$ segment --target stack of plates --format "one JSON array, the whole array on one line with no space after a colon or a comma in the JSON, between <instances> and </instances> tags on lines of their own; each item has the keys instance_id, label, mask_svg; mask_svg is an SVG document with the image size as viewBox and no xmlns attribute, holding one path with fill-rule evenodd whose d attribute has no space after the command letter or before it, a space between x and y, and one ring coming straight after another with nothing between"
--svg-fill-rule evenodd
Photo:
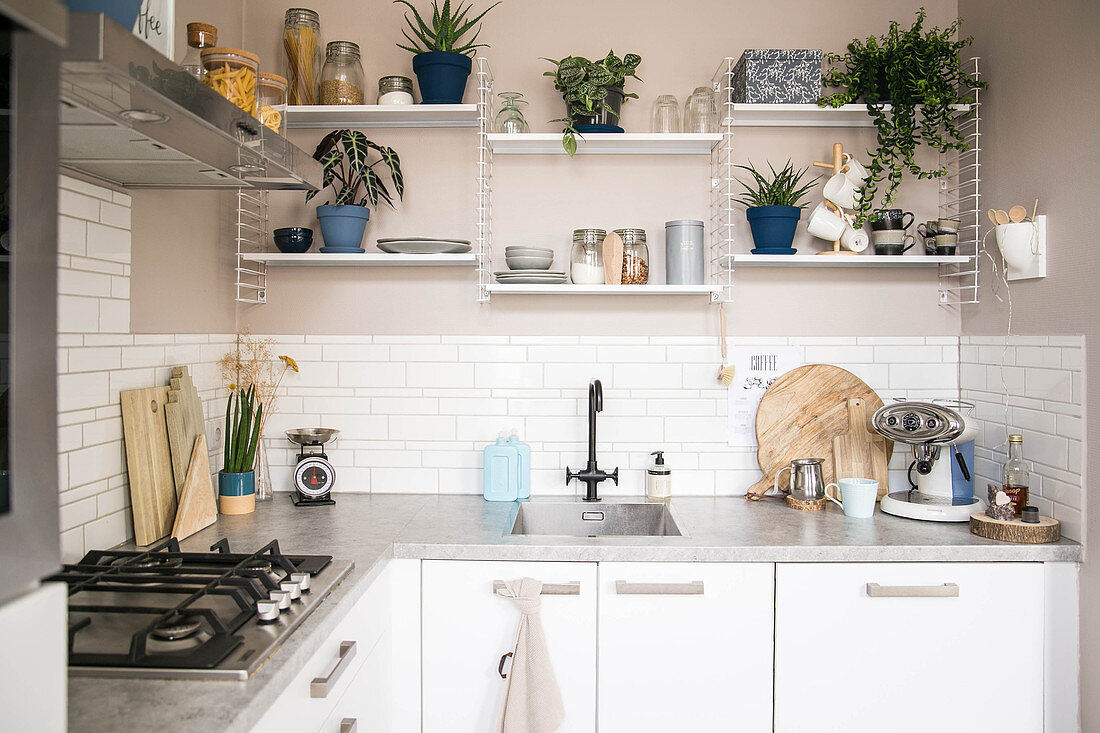
<instances>
[{"instance_id":1,"label":"stack of plates","mask_svg":"<svg viewBox=\"0 0 1100 733\"><path fill-rule=\"evenodd\" d=\"M531 270L518 270L500 271L493 273L500 284L561 284L567 282L567 275L564 271L542 270L533 269Z\"/></svg>"},{"instance_id":2,"label":"stack of plates","mask_svg":"<svg viewBox=\"0 0 1100 733\"><path fill-rule=\"evenodd\" d=\"M377 242L378 248L384 252L402 254L419 254L468 253L472 248L469 240L459 239L447 239L423 237L381 238Z\"/></svg>"}]
</instances>

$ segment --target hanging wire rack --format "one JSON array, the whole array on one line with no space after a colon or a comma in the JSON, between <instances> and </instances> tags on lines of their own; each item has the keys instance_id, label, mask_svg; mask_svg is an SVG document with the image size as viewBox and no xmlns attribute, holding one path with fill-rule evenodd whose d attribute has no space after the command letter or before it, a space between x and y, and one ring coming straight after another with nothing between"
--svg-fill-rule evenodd
<instances>
[{"instance_id":1,"label":"hanging wire rack","mask_svg":"<svg viewBox=\"0 0 1100 733\"><path fill-rule=\"evenodd\" d=\"M712 84L718 101L720 142L711 150L711 203L707 234L709 245L708 269L712 283L721 289L712 296L712 302L729 303L733 298L734 272L733 264L734 244L735 187L737 183L734 174L734 105L731 91L736 58L727 57L719 65L712 78Z\"/></svg>"},{"instance_id":2,"label":"hanging wire rack","mask_svg":"<svg viewBox=\"0 0 1100 733\"><path fill-rule=\"evenodd\" d=\"M267 264L250 259L250 255L263 253L268 231L268 195L266 191L240 188L237 192L236 227L236 281L235 300L240 303L255 304L266 304L267 288Z\"/></svg>"},{"instance_id":3,"label":"hanging wire rack","mask_svg":"<svg viewBox=\"0 0 1100 733\"><path fill-rule=\"evenodd\" d=\"M478 100L477 172L476 215L476 254L477 302L486 303L490 301L489 285L491 281L492 242L492 173L493 155L488 136L492 131L493 111L493 90L494 82L487 58L478 55L476 75Z\"/></svg>"}]
</instances>

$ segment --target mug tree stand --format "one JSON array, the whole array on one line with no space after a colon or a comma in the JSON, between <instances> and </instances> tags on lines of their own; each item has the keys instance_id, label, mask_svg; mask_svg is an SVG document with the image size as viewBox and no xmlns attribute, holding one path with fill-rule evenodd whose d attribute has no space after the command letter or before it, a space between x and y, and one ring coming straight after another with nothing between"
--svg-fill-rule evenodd
<instances>
[{"instance_id":1,"label":"mug tree stand","mask_svg":"<svg viewBox=\"0 0 1100 733\"><path fill-rule=\"evenodd\" d=\"M838 142L833 144L833 159L832 163L817 161L813 161L813 166L830 170L834 175L847 172L848 166L844 165L844 152L842 143ZM816 253L820 255L855 255L859 253L842 249L841 241L836 239L833 243L833 249ZM845 217L845 212L830 201L825 200L826 207L843 218Z\"/></svg>"}]
</instances>

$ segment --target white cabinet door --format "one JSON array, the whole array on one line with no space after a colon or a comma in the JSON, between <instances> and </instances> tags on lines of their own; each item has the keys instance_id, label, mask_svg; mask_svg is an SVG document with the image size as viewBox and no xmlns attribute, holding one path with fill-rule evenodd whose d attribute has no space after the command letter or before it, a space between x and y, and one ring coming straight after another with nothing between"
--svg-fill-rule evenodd
<instances>
[{"instance_id":1,"label":"white cabinet door","mask_svg":"<svg viewBox=\"0 0 1100 733\"><path fill-rule=\"evenodd\" d=\"M641 731L734 731L741 733L764 733L772 730L772 655L774 564L647 563L599 563L599 733L637 733Z\"/></svg>"},{"instance_id":2,"label":"white cabinet door","mask_svg":"<svg viewBox=\"0 0 1100 733\"><path fill-rule=\"evenodd\" d=\"M45 583L33 590L0 604L0 690L0 731L34 731L38 733L61 733L67 729L67 612L68 590L66 583Z\"/></svg>"},{"instance_id":3,"label":"white cabinet door","mask_svg":"<svg viewBox=\"0 0 1100 733\"><path fill-rule=\"evenodd\" d=\"M391 696L393 688L392 663L392 635L387 631L378 640L325 723L320 729L320 733L386 733L396 730L393 723Z\"/></svg>"},{"instance_id":4,"label":"white cabinet door","mask_svg":"<svg viewBox=\"0 0 1100 733\"><path fill-rule=\"evenodd\" d=\"M1035 733L1043 730L1043 624L1044 582L1042 565L1033 563L812 563L778 565L776 575L775 733L882 733L927 733L931 731L997 731L1001 733Z\"/></svg>"},{"instance_id":5,"label":"white cabinet door","mask_svg":"<svg viewBox=\"0 0 1100 733\"><path fill-rule=\"evenodd\" d=\"M567 718L559 733L595 731L596 675L596 565L591 563L530 562L424 561L422 565L422 708L424 733L484 733L493 727L506 681L497 674L500 658L514 647L520 615L512 601L493 594L492 582L531 577L552 584L578 584L578 594L542 596L541 617L554 670L563 698Z\"/></svg>"}]
</instances>

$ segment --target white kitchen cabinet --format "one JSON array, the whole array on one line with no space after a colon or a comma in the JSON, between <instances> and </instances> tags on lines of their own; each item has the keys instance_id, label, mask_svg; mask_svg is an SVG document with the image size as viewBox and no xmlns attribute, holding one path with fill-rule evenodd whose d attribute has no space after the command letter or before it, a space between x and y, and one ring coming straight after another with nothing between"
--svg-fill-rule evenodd
<instances>
[{"instance_id":1,"label":"white kitchen cabinet","mask_svg":"<svg viewBox=\"0 0 1100 733\"><path fill-rule=\"evenodd\" d=\"M512 601L495 595L492 583L528 577L576 590L575 594L552 595L543 591L541 617L554 670L562 695L567 717L559 733L594 732L596 704L596 567L595 563L534 562L423 561L422 566L422 697L423 733L484 733L494 726L506 681L497 674L501 657L514 649L520 614ZM506 660L504 671L510 669L510 660Z\"/></svg>"},{"instance_id":2,"label":"white kitchen cabinet","mask_svg":"<svg viewBox=\"0 0 1100 733\"><path fill-rule=\"evenodd\" d=\"M1001 733L1035 733L1043 730L1044 573L1039 563L807 563L776 566L775 686L775 733L882 733L926 733L930 731L997 731Z\"/></svg>"},{"instance_id":3,"label":"white kitchen cabinet","mask_svg":"<svg viewBox=\"0 0 1100 733\"><path fill-rule=\"evenodd\" d=\"M391 665L393 642L391 635L387 630L378 640L349 684L326 721L321 727L319 733L348 733L387 732L395 730L392 718L391 698L393 683Z\"/></svg>"},{"instance_id":4,"label":"white kitchen cabinet","mask_svg":"<svg viewBox=\"0 0 1100 733\"><path fill-rule=\"evenodd\" d=\"M67 623L68 589L65 583L49 582L0 604L0 625L5 631L0 637L0 686L0 731L33 731L37 733L62 733L66 730L67 698Z\"/></svg>"},{"instance_id":5,"label":"white kitchen cabinet","mask_svg":"<svg viewBox=\"0 0 1100 733\"><path fill-rule=\"evenodd\" d=\"M640 731L736 731L740 733L764 733L772 730L772 643L774 564L674 563L600 563L598 607L599 651L599 733L636 733Z\"/></svg>"}]
</instances>

